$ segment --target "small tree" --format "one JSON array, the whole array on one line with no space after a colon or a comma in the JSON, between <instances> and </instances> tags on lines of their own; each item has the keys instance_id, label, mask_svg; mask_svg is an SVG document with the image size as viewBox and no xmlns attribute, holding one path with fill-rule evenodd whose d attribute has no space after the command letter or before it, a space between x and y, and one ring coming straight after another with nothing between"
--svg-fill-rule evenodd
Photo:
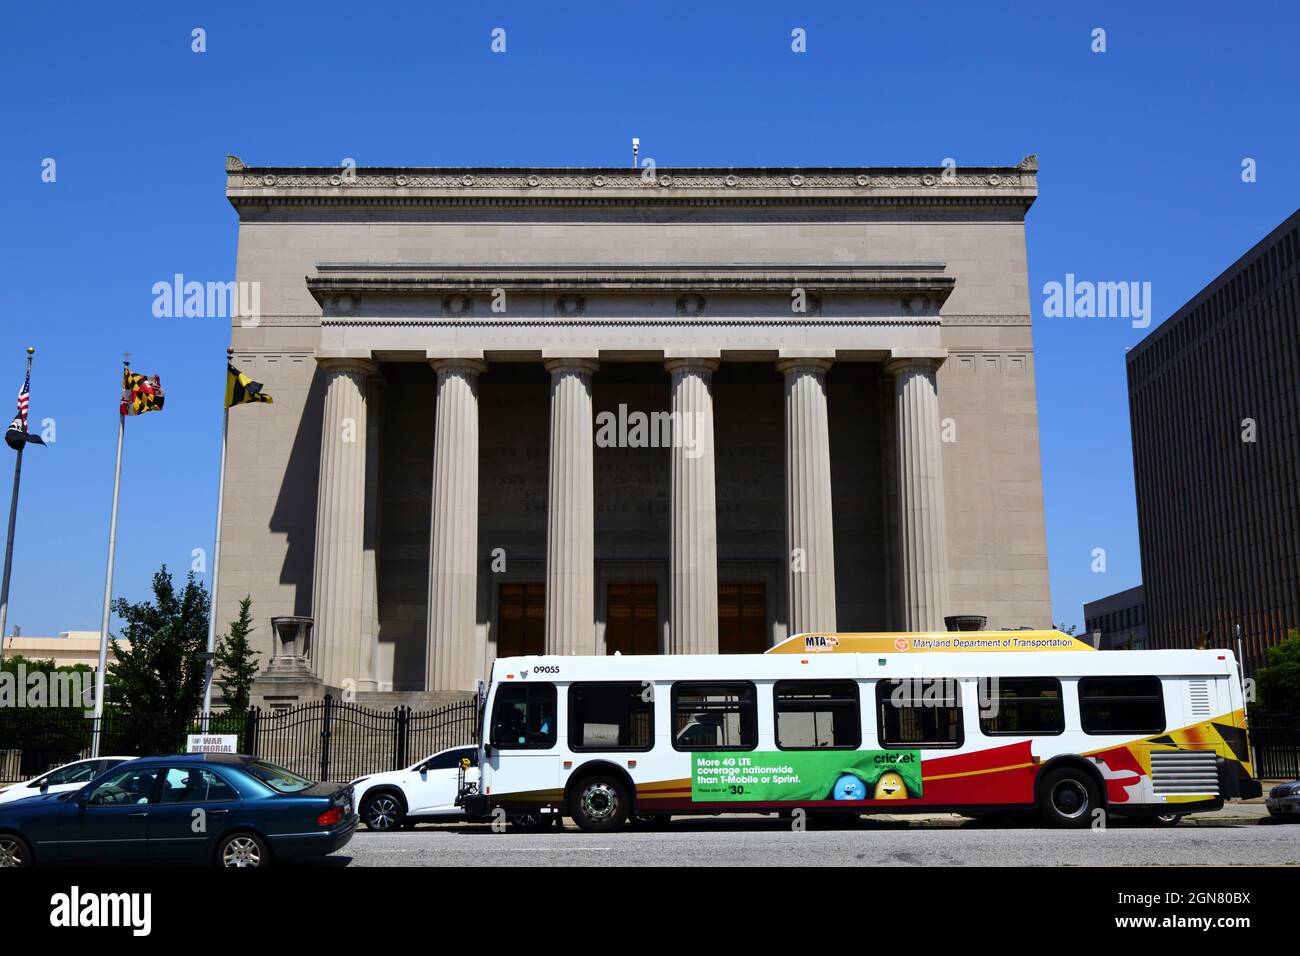
<instances>
[{"instance_id":1,"label":"small tree","mask_svg":"<svg viewBox=\"0 0 1300 956\"><path fill-rule=\"evenodd\" d=\"M123 621L121 635L131 643L126 651L113 639L115 661L107 674L121 700L120 714L131 719L130 734L142 753L174 752L183 742L183 736L202 702L206 667L200 655L206 651L209 596L203 585L189 572L184 589L178 594L165 564L152 580L153 602L132 603L120 598L114 604L114 611Z\"/></svg>"},{"instance_id":2,"label":"small tree","mask_svg":"<svg viewBox=\"0 0 1300 956\"><path fill-rule=\"evenodd\" d=\"M253 650L248 638L253 628L250 610L251 596L247 596L241 600L238 618L231 623L228 633L219 639L214 665L220 670L224 701L231 713L243 713L249 709L251 697L251 687L259 671L258 652Z\"/></svg>"},{"instance_id":3,"label":"small tree","mask_svg":"<svg viewBox=\"0 0 1300 956\"><path fill-rule=\"evenodd\" d=\"M1288 633L1287 639L1268 649L1266 655L1267 665L1259 669L1256 677L1256 685L1261 705L1272 711L1300 713L1300 629L1292 628Z\"/></svg>"}]
</instances>

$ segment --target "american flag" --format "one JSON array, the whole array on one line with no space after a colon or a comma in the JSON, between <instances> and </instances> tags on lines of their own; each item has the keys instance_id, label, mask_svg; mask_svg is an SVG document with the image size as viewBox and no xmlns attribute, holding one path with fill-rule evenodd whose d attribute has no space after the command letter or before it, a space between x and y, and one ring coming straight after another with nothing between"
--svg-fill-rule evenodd
<instances>
[{"instance_id":1,"label":"american flag","mask_svg":"<svg viewBox=\"0 0 1300 956\"><path fill-rule=\"evenodd\" d=\"M5 432L5 442L12 448L16 450L28 443L45 444L41 436L28 434L27 427L30 386L30 367L17 399L17 412L15 417L11 422Z\"/></svg>"},{"instance_id":2,"label":"american flag","mask_svg":"<svg viewBox=\"0 0 1300 956\"><path fill-rule=\"evenodd\" d=\"M29 403L30 385L30 368L26 375L25 380L17 398L17 420L21 420L21 428L24 432L27 431L27 424Z\"/></svg>"}]
</instances>

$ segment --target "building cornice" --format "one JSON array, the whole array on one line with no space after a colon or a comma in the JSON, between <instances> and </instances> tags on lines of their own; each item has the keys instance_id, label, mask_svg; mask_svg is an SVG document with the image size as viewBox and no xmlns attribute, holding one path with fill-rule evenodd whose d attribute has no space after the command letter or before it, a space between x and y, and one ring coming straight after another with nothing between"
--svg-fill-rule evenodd
<instances>
[{"instance_id":1,"label":"building cornice","mask_svg":"<svg viewBox=\"0 0 1300 956\"><path fill-rule=\"evenodd\" d=\"M305 277L308 290L320 302L342 295L356 297L505 291L542 293L587 292L616 294L637 293L673 293L789 294L796 288L815 294L921 295L930 297L936 306L946 300L955 286L955 276L945 275L943 262L912 263L742 264L707 263L691 264L674 263L632 266L588 264L489 265L318 263L318 275Z\"/></svg>"},{"instance_id":2,"label":"building cornice","mask_svg":"<svg viewBox=\"0 0 1300 956\"><path fill-rule=\"evenodd\" d=\"M882 205L971 203L1013 204L1028 208L1037 196L1037 157L1030 156L1013 166L923 167L809 167L659 168L647 171L628 168L352 167L251 167L235 156L226 157L227 197L233 205L370 204L543 204L547 205L676 203L717 205L748 204L757 201L782 204L821 203Z\"/></svg>"}]
</instances>

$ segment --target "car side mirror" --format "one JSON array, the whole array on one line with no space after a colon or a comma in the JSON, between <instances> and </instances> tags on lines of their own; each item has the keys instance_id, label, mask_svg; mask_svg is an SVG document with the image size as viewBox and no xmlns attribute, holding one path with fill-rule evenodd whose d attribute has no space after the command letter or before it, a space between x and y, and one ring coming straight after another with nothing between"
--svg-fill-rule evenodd
<instances>
[{"instance_id":1,"label":"car side mirror","mask_svg":"<svg viewBox=\"0 0 1300 956\"><path fill-rule=\"evenodd\" d=\"M39 789L42 794L48 793L49 787L49 783L43 781L40 785Z\"/></svg>"},{"instance_id":2,"label":"car side mirror","mask_svg":"<svg viewBox=\"0 0 1300 956\"><path fill-rule=\"evenodd\" d=\"M493 749L491 743L485 743L483 747L483 751L485 759L490 758L492 754Z\"/></svg>"}]
</instances>

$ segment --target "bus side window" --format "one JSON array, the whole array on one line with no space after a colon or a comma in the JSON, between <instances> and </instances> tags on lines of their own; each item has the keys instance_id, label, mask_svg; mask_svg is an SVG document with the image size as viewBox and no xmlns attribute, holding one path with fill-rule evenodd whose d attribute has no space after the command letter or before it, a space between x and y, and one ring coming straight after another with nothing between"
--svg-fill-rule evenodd
<instances>
[{"instance_id":1,"label":"bus side window","mask_svg":"<svg viewBox=\"0 0 1300 956\"><path fill-rule=\"evenodd\" d=\"M753 750L758 743L756 690L752 682L677 682L672 687L673 747L678 750Z\"/></svg>"},{"instance_id":2,"label":"bus side window","mask_svg":"<svg viewBox=\"0 0 1300 956\"><path fill-rule=\"evenodd\" d=\"M549 683L527 684L499 684L493 707L490 740L493 746L502 749L548 749L554 746L556 739L556 687Z\"/></svg>"}]
</instances>

